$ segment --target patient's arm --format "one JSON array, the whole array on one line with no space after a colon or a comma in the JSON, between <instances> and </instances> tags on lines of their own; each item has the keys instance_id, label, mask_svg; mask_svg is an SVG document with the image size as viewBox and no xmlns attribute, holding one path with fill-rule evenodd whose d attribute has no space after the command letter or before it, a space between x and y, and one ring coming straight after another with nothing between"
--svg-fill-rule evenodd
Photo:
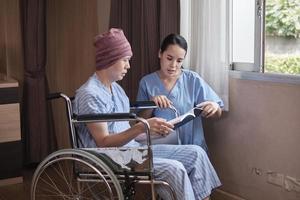
<instances>
[{"instance_id":1,"label":"patient's arm","mask_svg":"<svg viewBox=\"0 0 300 200\"><path fill-rule=\"evenodd\" d=\"M138 114L138 116L143 117L141 118L147 119L152 117L152 113L154 109L158 107L156 103L153 101L135 101L130 103L130 109L134 111L134 112Z\"/></svg>"},{"instance_id":2,"label":"patient's arm","mask_svg":"<svg viewBox=\"0 0 300 200\"><path fill-rule=\"evenodd\" d=\"M97 122L93 123L88 123L87 126L89 130L97 145L97 146L102 147L115 147L122 146L126 144L131 140L143 132L144 128L142 124L137 124L133 126L133 127L123 132L116 134L109 134L107 124L106 122Z\"/></svg>"},{"instance_id":3,"label":"patient's arm","mask_svg":"<svg viewBox=\"0 0 300 200\"><path fill-rule=\"evenodd\" d=\"M140 111L136 114L139 116L143 118L148 119L152 117L152 114L154 109L144 109Z\"/></svg>"},{"instance_id":4,"label":"patient's arm","mask_svg":"<svg viewBox=\"0 0 300 200\"><path fill-rule=\"evenodd\" d=\"M114 147L123 146L136 137L140 134L144 132L144 126L142 123L138 123L134 125L130 128L124 131L119 133L109 134L107 124L106 122L96 122L92 123L88 123L87 126L89 130L97 145L97 146L102 147ZM147 120L150 126L150 132L153 132L161 134L161 135L165 135L172 131L173 125L169 124L166 120L159 118L152 118Z\"/></svg>"}]
</instances>

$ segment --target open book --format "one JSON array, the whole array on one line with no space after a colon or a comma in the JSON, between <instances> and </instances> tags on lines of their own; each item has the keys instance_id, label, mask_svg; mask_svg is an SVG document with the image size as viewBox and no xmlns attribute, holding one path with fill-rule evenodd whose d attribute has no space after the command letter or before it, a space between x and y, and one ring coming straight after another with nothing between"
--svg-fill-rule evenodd
<instances>
[{"instance_id":1,"label":"open book","mask_svg":"<svg viewBox=\"0 0 300 200\"><path fill-rule=\"evenodd\" d=\"M151 143L154 144L178 144L178 139L179 139L177 130L176 129L183 125L199 116L201 116L200 115L202 111L202 106L200 103L193 108L184 114L177 117L168 121L170 123L174 125L174 131L173 131L166 136L162 136L158 134L151 134ZM144 144L146 143L146 134L144 133L135 138L136 141L141 143Z\"/></svg>"},{"instance_id":2,"label":"open book","mask_svg":"<svg viewBox=\"0 0 300 200\"><path fill-rule=\"evenodd\" d=\"M200 104L197 105L197 106L193 108L189 111L188 112L173 119L168 121L170 123L174 125L174 129L176 129L181 126L192 120L197 117L200 116L201 113L203 109L202 108Z\"/></svg>"}]
</instances>

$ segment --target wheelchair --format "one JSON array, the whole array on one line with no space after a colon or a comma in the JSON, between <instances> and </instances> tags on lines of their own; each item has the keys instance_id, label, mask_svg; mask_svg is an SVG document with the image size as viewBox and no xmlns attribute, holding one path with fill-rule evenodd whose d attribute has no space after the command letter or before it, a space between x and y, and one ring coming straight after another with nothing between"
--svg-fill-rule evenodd
<instances>
[{"instance_id":1,"label":"wheelchair","mask_svg":"<svg viewBox=\"0 0 300 200\"><path fill-rule=\"evenodd\" d=\"M133 113L119 113L107 114L85 115L73 115L71 98L62 93L55 93L49 95L48 99L52 100L60 98L64 99L66 106L67 117L69 129L69 133L71 148L59 150L49 155L39 164L34 173L31 185L31 200L72 200L85 200L89 199L102 200L113 200L117 199L121 200L125 199L127 200L136 199L136 188L137 184L150 185L151 196L146 198L156 200L155 185L162 185L168 188L171 196L174 200L177 198L173 189L167 182L159 180L155 180L153 176L153 162L151 142L148 122L144 119L139 117ZM76 124L80 123L99 122L108 122L111 121L137 121L143 123L147 137L147 145L135 148L121 147L99 148L79 148L80 139L76 130ZM149 108L148 102L143 102L142 107L137 103L131 105L132 109L143 108Z\"/></svg>"}]
</instances>

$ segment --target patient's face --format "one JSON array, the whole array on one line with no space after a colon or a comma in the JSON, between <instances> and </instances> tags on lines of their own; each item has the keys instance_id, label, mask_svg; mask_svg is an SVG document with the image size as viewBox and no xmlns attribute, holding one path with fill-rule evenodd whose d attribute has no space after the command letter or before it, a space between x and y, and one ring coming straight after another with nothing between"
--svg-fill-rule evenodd
<instances>
[{"instance_id":1,"label":"patient's face","mask_svg":"<svg viewBox=\"0 0 300 200\"><path fill-rule=\"evenodd\" d=\"M110 79L113 81L117 81L122 80L130 68L130 64L129 62L131 57L125 57L121 59L120 59L111 66L108 68L110 72Z\"/></svg>"},{"instance_id":2,"label":"patient's face","mask_svg":"<svg viewBox=\"0 0 300 200\"><path fill-rule=\"evenodd\" d=\"M181 72L181 70L182 64L186 54L186 51L178 45L174 44L175 45L169 45L167 49L163 52L161 52L159 53L160 63L160 69L161 75L168 78L169 77L178 77Z\"/></svg>"}]
</instances>

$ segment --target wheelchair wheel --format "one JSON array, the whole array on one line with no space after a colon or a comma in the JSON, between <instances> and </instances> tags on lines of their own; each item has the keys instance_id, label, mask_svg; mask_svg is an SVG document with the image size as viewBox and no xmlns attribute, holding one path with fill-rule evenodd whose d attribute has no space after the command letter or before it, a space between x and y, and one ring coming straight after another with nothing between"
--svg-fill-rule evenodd
<instances>
[{"instance_id":1,"label":"wheelchair wheel","mask_svg":"<svg viewBox=\"0 0 300 200\"><path fill-rule=\"evenodd\" d=\"M34 200L72 200L84 200L93 199L98 200L102 199L106 200L107 199L111 200L116 199L124 199L120 184L113 172L103 161L90 153L77 149L66 149L55 152L47 157L37 168L33 176L31 188L31 199Z\"/></svg>"}]
</instances>

